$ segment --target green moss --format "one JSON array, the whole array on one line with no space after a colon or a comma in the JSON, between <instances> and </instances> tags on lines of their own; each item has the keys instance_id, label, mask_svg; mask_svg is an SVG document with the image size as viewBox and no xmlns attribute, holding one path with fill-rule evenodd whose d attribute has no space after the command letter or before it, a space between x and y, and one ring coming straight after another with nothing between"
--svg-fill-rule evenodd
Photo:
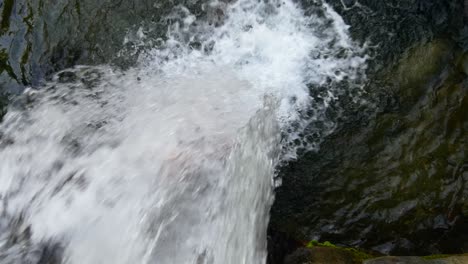
<instances>
[{"instance_id":1,"label":"green moss","mask_svg":"<svg viewBox=\"0 0 468 264\"><path fill-rule=\"evenodd\" d=\"M1 17L0 28L0 34L6 33L9 29L10 23L10 17L13 10L14 4L14 0L5 0Z\"/></svg>"},{"instance_id":2,"label":"green moss","mask_svg":"<svg viewBox=\"0 0 468 264\"><path fill-rule=\"evenodd\" d=\"M1 75L4 71L8 73L9 76L17 81L18 81L18 79L12 68L9 63L9 57L7 52L6 49L0 49L0 73Z\"/></svg>"},{"instance_id":3,"label":"green moss","mask_svg":"<svg viewBox=\"0 0 468 264\"><path fill-rule=\"evenodd\" d=\"M334 248L344 250L351 254L353 257L353 262L356 263L361 263L365 260L374 258L378 256L362 250L354 248L348 247L344 247L338 246L328 241L321 243L317 241L313 240L309 242L306 245L307 248L319 247L323 247Z\"/></svg>"},{"instance_id":4,"label":"green moss","mask_svg":"<svg viewBox=\"0 0 468 264\"><path fill-rule=\"evenodd\" d=\"M23 18L23 22L26 24L27 28L27 34L31 34L33 30L33 25L34 15L32 6L28 3L27 2L28 14L27 16Z\"/></svg>"},{"instance_id":5,"label":"green moss","mask_svg":"<svg viewBox=\"0 0 468 264\"><path fill-rule=\"evenodd\" d=\"M406 51L396 66L390 68L382 73L381 77L384 83L393 89L400 99L400 101L405 103L403 109L412 107L416 102L425 92L428 84L432 81L435 76L438 76L443 69L452 58L454 48L453 43L443 39L436 39L436 40L418 45Z\"/></svg>"},{"instance_id":6,"label":"green moss","mask_svg":"<svg viewBox=\"0 0 468 264\"><path fill-rule=\"evenodd\" d=\"M24 52L21 58L21 64L25 64L27 63L31 52L32 46L30 42L29 41L25 51Z\"/></svg>"},{"instance_id":7,"label":"green moss","mask_svg":"<svg viewBox=\"0 0 468 264\"><path fill-rule=\"evenodd\" d=\"M408 51L401 60L396 70L396 76L391 77L396 78L400 85L407 87L424 85L430 77L437 74L443 66L442 62L448 58L454 48L446 40L438 39L416 47Z\"/></svg>"},{"instance_id":8,"label":"green moss","mask_svg":"<svg viewBox=\"0 0 468 264\"><path fill-rule=\"evenodd\" d=\"M80 1L78 0L76 1L75 2L75 9L79 17L81 16L81 12Z\"/></svg>"},{"instance_id":9,"label":"green moss","mask_svg":"<svg viewBox=\"0 0 468 264\"><path fill-rule=\"evenodd\" d=\"M326 241L322 243L321 243L317 241L313 240L309 242L308 242L306 246L307 248L311 248L315 246L322 247L328 247L337 248L339 247L335 245L328 241Z\"/></svg>"},{"instance_id":10,"label":"green moss","mask_svg":"<svg viewBox=\"0 0 468 264\"><path fill-rule=\"evenodd\" d=\"M24 85L28 85L28 83L26 71L26 66L28 62L31 53L32 47L31 41L30 43L29 40L26 49L23 54L21 58L20 69L21 67L22 78L22 82Z\"/></svg>"}]
</instances>

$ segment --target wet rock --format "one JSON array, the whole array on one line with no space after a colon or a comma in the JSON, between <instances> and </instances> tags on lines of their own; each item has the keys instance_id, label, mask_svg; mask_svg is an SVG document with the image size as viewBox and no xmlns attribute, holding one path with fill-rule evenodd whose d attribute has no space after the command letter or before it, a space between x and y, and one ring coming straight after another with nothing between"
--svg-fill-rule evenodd
<instances>
[{"instance_id":1,"label":"wet rock","mask_svg":"<svg viewBox=\"0 0 468 264\"><path fill-rule=\"evenodd\" d=\"M351 6L348 1L328 1L343 17L349 25L354 38L378 46L369 50L374 56L369 68L368 100L373 103L373 109L356 111L345 107L346 118L337 130L326 139L317 153L310 153L281 169L283 186L278 188L275 203L272 209L270 232L284 232L298 241L317 239L358 246L379 251L386 254L420 255L440 253L460 253L468 250L468 237L461 235L468 233L468 194L466 153L468 133L467 103L468 85L465 53L468 49L468 30L464 14L465 2L437 0L417 1L394 0L381 2L362 0ZM303 0L302 4L307 5L311 1Z\"/></svg>"},{"instance_id":2,"label":"wet rock","mask_svg":"<svg viewBox=\"0 0 468 264\"><path fill-rule=\"evenodd\" d=\"M300 248L290 255L285 258L284 264L301 264L305 263L316 264L328 264L332 263L337 264L357 264L357 262L353 261L353 258L351 254L345 250L337 248L323 247L316 247L312 248Z\"/></svg>"},{"instance_id":3,"label":"wet rock","mask_svg":"<svg viewBox=\"0 0 468 264\"><path fill-rule=\"evenodd\" d=\"M468 256L455 256L436 259L426 259L419 257L398 257L390 256L388 257L383 257L375 259L365 261L364 264L463 264L468 263Z\"/></svg>"},{"instance_id":4,"label":"wet rock","mask_svg":"<svg viewBox=\"0 0 468 264\"><path fill-rule=\"evenodd\" d=\"M465 55L463 59L463 63L462 66L463 64L463 69L464 73L468 75L468 55Z\"/></svg>"},{"instance_id":5,"label":"wet rock","mask_svg":"<svg viewBox=\"0 0 468 264\"><path fill-rule=\"evenodd\" d=\"M468 18L468 0L464 0L464 8L465 14L464 12L466 18L467 16Z\"/></svg>"},{"instance_id":6,"label":"wet rock","mask_svg":"<svg viewBox=\"0 0 468 264\"><path fill-rule=\"evenodd\" d=\"M268 230L268 239L267 237L268 244L268 250L267 263L272 264L283 264L284 257L291 254L297 249L303 246L303 243L296 240L291 236L286 233L282 232L278 232L277 230Z\"/></svg>"},{"instance_id":7,"label":"wet rock","mask_svg":"<svg viewBox=\"0 0 468 264\"><path fill-rule=\"evenodd\" d=\"M364 264L426 264L429 262L419 257L396 257L390 256L388 257L383 257L371 260L365 261Z\"/></svg>"},{"instance_id":8,"label":"wet rock","mask_svg":"<svg viewBox=\"0 0 468 264\"><path fill-rule=\"evenodd\" d=\"M12 264L20 263L49 264L58 264L62 263L63 257L63 247L58 243L51 241L40 241L42 242L33 241L31 227L24 222L24 216L12 217L4 210L8 203L6 198L0 206L0 262Z\"/></svg>"},{"instance_id":9,"label":"wet rock","mask_svg":"<svg viewBox=\"0 0 468 264\"><path fill-rule=\"evenodd\" d=\"M68 71L64 71L58 74L58 80L60 83L64 83L75 82L78 78L74 72Z\"/></svg>"},{"instance_id":10,"label":"wet rock","mask_svg":"<svg viewBox=\"0 0 468 264\"><path fill-rule=\"evenodd\" d=\"M1 93L0 94L0 123L3 119L3 118L7 111L8 100L7 96Z\"/></svg>"},{"instance_id":11,"label":"wet rock","mask_svg":"<svg viewBox=\"0 0 468 264\"><path fill-rule=\"evenodd\" d=\"M170 13L176 6L172 1L135 0L123 1L66 0L62 1L48 0L6 0L0 3L0 92L6 92L16 93L20 92L28 85L38 85L49 75L65 68L80 64L94 65L105 63L112 63L121 67L128 67L134 63L139 54L150 47L141 42L141 38L152 39L164 38L168 24L175 21L165 21L164 16ZM178 2L191 10L195 14L200 16L204 14L201 9L202 1L187 0ZM132 32L141 32L141 34L129 34ZM139 30L140 26L149 30Z\"/></svg>"},{"instance_id":12,"label":"wet rock","mask_svg":"<svg viewBox=\"0 0 468 264\"><path fill-rule=\"evenodd\" d=\"M359 113L352 115L330 136L326 139L317 153L310 153L282 169L283 185L277 191L276 200L272 210L271 229L278 230L289 234L299 241L315 239L326 240L376 250L385 254L424 255L439 253L462 253L468 250L468 225L468 195L466 154L468 133L468 87L467 76L463 69L465 55L453 42L446 40L435 40L431 42L424 42L404 54L397 65L382 73L373 93L380 96L376 101L376 115L369 118L362 118Z\"/></svg>"},{"instance_id":13,"label":"wet rock","mask_svg":"<svg viewBox=\"0 0 468 264\"><path fill-rule=\"evenodd\" d=\"M186 0L180 1L176 4L170 0L157 1L149 0L136 0L122 1L104 0L100 1L88 0L65 0L61 1L51 0L6 0L0 2L0 97L6 94L13 96L20 93L28 86L39 87L55 73L78 64L89 65L95 65L109 63L120 68L127 68L133 65L141 54L157 45L165 39L168 25L184 19L176 16L170 21L164 18L180 6L185 6L197 17L206 16L207 10L202 8L205 1L199 0ZM0 121L6 110L5 101L0 98ZM63 76L63 82L73 81L73 76Z\"/></svg>"},{"instance_id":14,"label":"wet rock","mask_svg":"<svg viewBox=\"0 0 468 264\"><path fill-rule=\"evenodd\" d=\"M451 39L456 39L461 37L464 24L464 5L463 0L391 0L385 1L361 0L352 5L354 1L332 0L328 1L342 16L347 24L351 25L350 29L354 39L364 42L369 41L371 45L377 45L373 52L374 60L371 64L370 71L377 72L390 63L395 63L403 52L417 43L441 36ZM302 0L304 5L308 5L313 0Z\"/></svg>"}]
</instances>

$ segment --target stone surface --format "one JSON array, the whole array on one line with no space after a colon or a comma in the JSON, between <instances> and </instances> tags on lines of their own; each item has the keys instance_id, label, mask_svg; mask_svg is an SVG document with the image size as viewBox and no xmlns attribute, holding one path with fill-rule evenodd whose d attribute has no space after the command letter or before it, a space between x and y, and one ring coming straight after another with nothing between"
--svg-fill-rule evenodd
<instances>
[{"instance_id":1,"label":"stone surface","mask_svg":"<svg viewBox=\"0 0 468 264\"><path fill-rule=\"evenodd\" d=\"M453 256L455 257L444 258L446 259L441 259L439 260L441 264L467 264L468 262L468 256ZM431 264L439 264L435 262L434 262Z\"/></svg>"},{"instance_id":2,"label":"stone surface","mask_svg":"<svg viewBox=\"0 0 468 264\"><path fill-rule=\"evenodd\" d=\"M466 54L463 59L463 71L466 72L464 73L468 75L468 55Z\"/></svg>"},{"instance_id":3,"label":"stone surface","mask_svg":"<svg viewBox=\"0 0 468 264\"><path fill-rule=\"evenodd\" d=\"M385 254L420 255L443 253L460 253L468 251L468 178L466 152L468 148L468 80L465 68L466 48L461 40L464 28L462 1L436 1L358 1L361 6L356 6L351 9L340 9L341 1L331 1L332 5L340 11L358 39L367 38L379 44L378 53L371 65L370 82L366 87L371 104L368 109L350 108L345 110L346 117L336 131L324 141L318 153L310 153L280 170L283 184L278 190L272 210L270 233L282 232L299 241L319 240L358 246L379 251ZM277 243L270 239L270 244Z\"/></svg>"},{"instance_id":4,"label":"stone surface","mask_svg":"<svg viewBox=\"0 0 468 264\"><path fill-rule=\"evenodd\" d=\"M303 264L305 263L309 264L358 264L353 261L352 255L348 252L342 249L325 247L315 247L313 248L302 248L297 250L286 258L284 264Z\"/></svg>"},{"instance_id":5,"label":"stone surface","mask_svg":"<svg viewBox=\"0 0 468 264\"><path fill-rule=\"evenodd\" d=\"M385 1L363 0L357 1L358 4L354 5L349 9L349 5L343 5L347 1L337 0L330 0L329 3L342 15L344 19L351 27L351 31L354 38L362 41L366 40L378 46L374 54L377 61L388 63L397 60L404 51L415 44L421 41L426 41L438 36L443 36L456 39L459 39L463 33L462 31L466 21L463 16L463 8L464 3L460 0L389 0ZM376 70L378 70L385 66L378 63L373 65Z\"/></svg>"},{"instance_id":6,"label":"stone surface","mask_svg":"<svg viewBox=\"0 0 468 264\"><path fill-rule=\"evenodd\" d=\"M272 226L295 237L299 241L317 239L369 248L388 254L414 254L427 255L441 252L448 253L461 253L468 250L468 224L466 220L468 213L468 181L466 151L468 147L468 87L465 74L459 66L463 55L450 45L435 41L411 50L396 68L388 73L382 83L388 89L378 104L380 109L375 117L361 120L358 113L325 141L319 152L307 154L300 160L291 164L283 170L283 185L277 191L276 201L272 210Z\"/></svg>"},{"instance_id":7,"label":"stone surface","mask_svg":"<svg viewBox=\"0 0 468 264\"><path fill-rule=\"evenodd\" d=\"M455 256L437 259L426 260L426 259L419 257L395 257L391 256L389 257L385 257L364 261L364 264L464 264L468 263L468 256Z\"/></svg>"},{"instance_id":8,"label":"stone surface","mask_svg":"<svg viewBox=\"0 0 468 264\"><path fill-rule=\"evenodd\" d=\"M419 257L398 257L390 256L388 257L383 257L375 259L365 261L364 264L427 264L430 262Z\"/></svg>"},{"instance_id":9,"label":"stone surface","mask_svg":"<svg viewBox=\"0 0 468 264\"><path fill-rule=\"evenodd\" d=\"M123 67L133 64L139 53L148 48L144 44L138 43L138 39L132 39L140 27L142 28L141 33L144 37L164 37L169 23L164 17L175 9L176 5L173 1L133 0L120 1L106 0L65 0L61 1L51 0L5 0L0 2L0 92L8 91L13 93L22 91L25 85L38 85L45 78L54 72L78 64L91 64L112 63ZM182 0L177 3L187 7L200 16L206 14L200 10L203 1ZM119 52L128 49L132 51L120 56ZM124 43L125 36L129 36L128 41Z\"/></svg>"}]
</instances>

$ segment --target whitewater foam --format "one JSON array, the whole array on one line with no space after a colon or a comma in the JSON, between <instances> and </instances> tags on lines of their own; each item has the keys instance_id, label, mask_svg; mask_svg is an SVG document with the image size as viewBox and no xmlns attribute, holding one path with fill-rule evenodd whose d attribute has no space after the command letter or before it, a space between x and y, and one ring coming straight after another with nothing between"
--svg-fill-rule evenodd
<instances>
[{"instance_id":1,"label":"whitewater foam","mask_svg":"<svg viewBox=\"0 0 468 264\"><path fill-rule=\"evenodd\" d=\"M21 224L31 229L25 239L28 245L36 245L44 241L58 241L63 251L62 263L264 263L266 258L266 228L268 221L268 211L273 199L273 179L276 167L280 161L295 158L297 147L312 149L316 144L308 144L301 134L316 121L328 121L323 135L333 130L334 121L328 119L323 113L340 92L332 83L347 81L352 84L364 70L366 58L362 51L349 37L345 23L328 5L316 3L317 12L307 14L291 0L263 2L240 0L234 3L212 2L205 8L211 8L217 19L216 24L210 19L199 21L185 8L176 6L178 17L169 27L167 40L158 47L141 55L137 66L124 71L107 66L93 67L81 66L58 73L53 81L38 89L28 89L9 110L0 128L0 195L4 233L0 247L4 249L0 257L6 263L23 263L25 258L40 259L34 246L20 248L8 242L8 236L15 232L7 222L21 215ZM321 104L312 104L309 91L311 87L329 85ZM148 41L143 29L128 37ZM200 44L198 49L193 47L194 40Z\"/></svg>"}]
</instances>

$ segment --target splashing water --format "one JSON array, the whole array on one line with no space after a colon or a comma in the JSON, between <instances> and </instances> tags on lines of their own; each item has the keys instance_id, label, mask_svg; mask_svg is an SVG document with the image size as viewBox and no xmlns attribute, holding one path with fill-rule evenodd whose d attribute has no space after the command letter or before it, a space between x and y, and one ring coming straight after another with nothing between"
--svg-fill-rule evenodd
<instances>
[{"instance_id":1,"label":"splashing water","mask_svg":"<svg viewBox=\"0 0 468 264\"><path fill-rule=\"evenodd\" d=\"M301 132L317 120L325 120L324 111L340 92L329 82L353 82L363 70L366 58L347 35L347 26L327 4L315 3L314 10L305 11L290 0L265 2L240 0L234 3L212 2L205 7L222 15L221 22L199 21L187 10L179 6L179 21L169 26L167 42L140 57L138 65L129 70L119 71L108 66L94 67L79 66L57 74L53 80L39 90L28 89L10 109L0 129L0 263L36 263L51 255L44 251L43 243L57 243L61 255L54 261L64 263L163 263L264 263L266 258L266 230L269 208L272 202L273 177L279 161L294 158ZM330 87L322 97L322 104L311 104L308 87L326 85ZM200 49L192 48L194 42L200 43ZM329 120L328 130L333 130L333 121ZM143 38L141 29L136 35Z\"/></svg>"}]
</instances>

